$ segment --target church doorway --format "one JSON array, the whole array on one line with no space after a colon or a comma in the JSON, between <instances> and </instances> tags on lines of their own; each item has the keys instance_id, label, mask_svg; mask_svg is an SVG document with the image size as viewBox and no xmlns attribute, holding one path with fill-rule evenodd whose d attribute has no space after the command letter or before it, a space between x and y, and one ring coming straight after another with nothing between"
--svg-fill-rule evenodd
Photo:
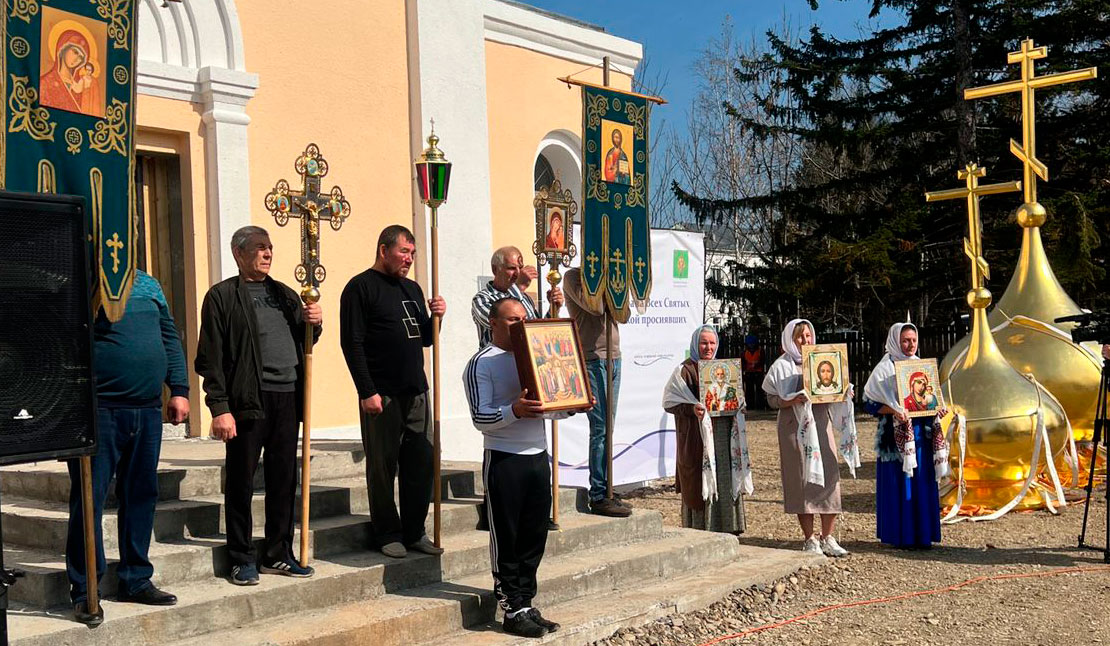
<instances>
[{"instance_id":1,"label":"church doorway","mask_svg":"<svg viewBox=\"0 0 1110 646\"><path fill-rule=\"evenodd\" d=\"M138 152L136 160L135 174L136 186L139 190L137 215L138 247L137 265L152 276L161 284L184 347L186 335L188 315L186 293L185 250L181 182L181 164L179 155L144 152Z\"/></svg>"}]
</instances>

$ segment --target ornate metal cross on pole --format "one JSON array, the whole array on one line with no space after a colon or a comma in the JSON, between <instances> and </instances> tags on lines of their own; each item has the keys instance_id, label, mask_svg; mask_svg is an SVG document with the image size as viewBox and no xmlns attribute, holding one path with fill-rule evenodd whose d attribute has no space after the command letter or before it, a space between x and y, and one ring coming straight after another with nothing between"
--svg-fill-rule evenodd
<instances>
[{"instance_id":1,"label":"ornate metal cross on pole","mask_svg":"<svg viewBox=\"0 0 1110 646\"><path fill-rule=\"evenodd\" d=\"M328 165L316 144L311 143L295 161L294 168L301 175L303 187L302 191L292 191L286 179L279 180L265 198L265 205L280 226L285 226L291 217L301 219L301 262L295 269L295 277L302 287L300 298L307 304L318 302L320 298L319 285L326 279L326 270L320 259L320 225L322 220L327 220L333 230L339 230L350 214L350 205L339 186L335 186L326 194L320 192L321 180L328 172ZM303 567L308 565L308 544L310 485L312 351L314 340L313 326L306 323L304 346L304 385L300 554L300 562Z\"/></svg>"},{"instance_id":2,"label":"ornate metal cross on pole","mask_svg":"<svg viewBox=\"0 0 1110 646\"><path fill-rule=\"evenodd\" d=\"M1035 76L1035 61L1047 57L1047 47L1035 47L1032 39L1024 39L1019 51L1008 53L1007 63L1021 63L1021 79L965 90L964 99L969 100L1016 92L1021 92L1023 140L1020 145L1011 138L1010 151L1024 164L1023 178L1024 202L1031 205L1037 202L1036 177L1048 181L1048 168L1036 158L1035 135L1035 121L1036 107L1034 94L1036 89L1097 78L1097 68L1093 67L1041 76Z\"/></svg>"}]
</instances>

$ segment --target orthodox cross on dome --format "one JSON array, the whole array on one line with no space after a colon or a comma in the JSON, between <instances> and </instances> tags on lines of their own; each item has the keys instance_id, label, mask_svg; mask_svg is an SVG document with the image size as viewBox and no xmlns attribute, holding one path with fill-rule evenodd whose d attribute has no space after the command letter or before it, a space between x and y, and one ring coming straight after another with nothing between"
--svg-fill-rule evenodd
<instances>
[{"instance_id":1,"label":"orthodox cross on dome","mask_svg":"<svg viewBox=\"0 0 1110 646\"><path fill-rule=\"evenodd\" d=\"M291 217L301 219L301 262L295 269L295 277L302 286L302 298L309 302L307 296L315 292L318 299L318 285L326 279L326 271L320 260L320 247L319 236L321 220L327 220L333 230L339 230L350 214L350 205L337 185L327 193L320 193L321 179L328 173L328 165L316 144L309 144L303 153L295 159L294 168L302 178L303 190L293 192L285 179L279 180L272 191L265 196L265 205L280 226L284 226Z\"/></svg>"},{"instance_id":2,"label":"orthodox cross on dome","mask_svg":"<svg viewBox=\"0 0 1110 646\"><path fill-rule=\"evenodd\" d=\"M1019 51L1007 53L1007 63L1021 63L1021 79L968 89L964 93L965 101L1016 92L1021 92L1023 139L1021 145L1011 139L1010 150L1023 164L1024 203L1029 204L1037 203L1036 178L1048 181L1048 170L1046 165L1036 158L1035 135L1035 118L1036 108L1034 90L1069 83L1097 78L1097 67L1092 67L1041 76L1035 76L1035 61L1047 57L1047 47L1035 47L1032 39L1024 39Z\"/></svg>"},{"instance_id":3,"label":"orthodox cross on dome","mask_svg":"<svg viewBox=\"0 0 1110 646\"><path fill-rule=\"evenodd\" d=\"M986 295L975 300L981 301L985 300L981 307L985 308L990 302L990 295L985 289L985 282L989 277L989 266L983 255L982 232L979 205L979 196L1021 191L1022 186L1021 182L1015 181L995 184L979 185L978 180L986 175L986 168L970 162L964 169L958 171L958 178L966 181L966 187L929 192L925 194L927 202L966 198L969 223L969 236L964 238L964 252L972 262L972 293Z\"/></svg>"}]
</instances>

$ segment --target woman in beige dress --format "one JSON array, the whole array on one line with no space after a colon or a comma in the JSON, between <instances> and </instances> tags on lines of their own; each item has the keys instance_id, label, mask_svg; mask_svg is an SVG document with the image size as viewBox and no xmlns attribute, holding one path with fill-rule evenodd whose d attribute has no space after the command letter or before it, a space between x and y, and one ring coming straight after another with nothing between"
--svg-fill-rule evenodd
<instances>
[{"instance_id":1,"label":"woman in beige dress","mask_svg":"<svg viewBox=\"0 0 1110 646\"><path fill-rule=\"evenodd\" d=\"M794 319L787 324L781 336L782 355L773 363L764 380L763 386L769 405L778 411L777 422L785 513L797 514L804 538L803 551L839 557L848 555L833 536L837 516L841 511L838 458L828 404L812 404L812 413L816 427L824 478L823 486L807 481L803 457L803 442L800 431L799 415L804 415L808 399L803 388L801 346L816 343L813 325L806 319ZM820 534L815 534L815 515L820 515Z\"/></svg>"}]
</instances>

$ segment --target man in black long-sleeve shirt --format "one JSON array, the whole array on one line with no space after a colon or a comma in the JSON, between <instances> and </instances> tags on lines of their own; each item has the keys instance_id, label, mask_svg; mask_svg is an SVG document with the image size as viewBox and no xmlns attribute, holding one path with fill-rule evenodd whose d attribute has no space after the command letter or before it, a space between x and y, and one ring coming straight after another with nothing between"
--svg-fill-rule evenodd
<instances>
[{"instance_id":1,"label":"man in black long-sleeve shirt","mask_svg":"<svg viewBox=\"0 0 1110 646\"><path fill-rule=\"evenodd\" d=\"M428 386L424 372L423 348L432 344L432 316L444 316L447 303L436 294L426 304L421 286L407 277L415 252L415 237L406 227L393 224L380 233L375 263L370 269L350 279L341 296L340 320L342 349L358 393L363 444L365 451L372 529L377 544L385 555L399 559L407 554L406 547L430 554L443 553L426 536L424 525L432 492L433 455L427 396ZM399 477L400 514L394 502L394 477Z\"/></svg>"}]
</instances>

